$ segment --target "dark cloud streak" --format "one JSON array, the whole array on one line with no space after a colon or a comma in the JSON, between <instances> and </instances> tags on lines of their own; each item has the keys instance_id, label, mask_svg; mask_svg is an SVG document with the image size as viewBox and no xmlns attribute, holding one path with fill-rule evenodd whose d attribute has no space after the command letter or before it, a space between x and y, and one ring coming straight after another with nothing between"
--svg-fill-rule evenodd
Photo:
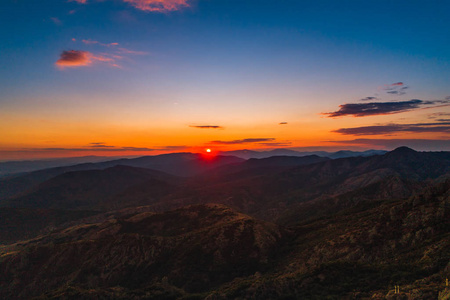
<instances>
[{"instance_id":1,"label":"dark cloud streak","mask_svg":"<svg viewBox=\"0 0 450 300\"><path fill-rule=\"evenodd\" d=\"M275 138L248 138L246 139L237 140L227 141L222 141L218 140L212 141L209 143L215 144L219 144L228 145L237 144L256 143L270 142L275 141Z\"/></svg>"},{"instance_id":2,"label":"dark cloud streak","mask_svg":"<svg viewBox=\"0 0 450 300\"><path fill-rule=\"evenodd\" d=\"M450 102L449 100L435 100L427 101L416 99L412 99L408 101L386 102L355 103L343 104L339 106L341 108L337 111L322 114L334 118L334 117L349 116L362 117L367 116L392 114L404 112L413 110L418 109L424 106L429 105L446 104Z\"/></svg>"},{"instance_id":3,"label":"dark cloud streak","mask_svg":"<svg viewBox=\"0 0 450 300\"><path fill-rule=\"evenodd\" d=\"M442 123L428 123L406 124L392 124L380 125L368 126L349 128L340 128L331 132L339 133L345 135L375 135L390 134L398 132L407 132L422 133L427 132L450 133L450 122L444 122Z\"/></svg>"},{"instance_id":4,"label":"dark cloud streak","mask_svg":"<svg viewBox=\"0 0 450 300\"><path fill-rule=\"evenodd\" d=\"M224 127L217 125L190 125L189 127L193 128L202 129L223 129Z\"/></svg>"}]
</instances>

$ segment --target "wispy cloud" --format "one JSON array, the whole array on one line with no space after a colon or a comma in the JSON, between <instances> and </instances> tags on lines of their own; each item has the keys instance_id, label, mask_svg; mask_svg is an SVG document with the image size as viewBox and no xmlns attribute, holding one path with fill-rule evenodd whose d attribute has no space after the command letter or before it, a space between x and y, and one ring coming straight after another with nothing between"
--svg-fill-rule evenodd
<instances>
[{"instance_id":1,"label":"wispy cloud","mask_svg":"<svg viewBox=\"0 0 450 300\"><path fill-rule=\"evenodd\" d=\"M376 97L372 96L370 96L360 99L360 101L367 101L380 100Z\"/></svg>"},{"instance_id":2,"label":"wispy cloud","mask_svg":"<svg viewBox=\"0 0 450 300\"><path fill-rule=\"evenodd\" d=\"M114 146L106 145L105 143L101 142L92 142L94 143L90 143L87 147L100 148L114 148Z\"/></svg>"},{"instance_id":3,"label":"wispy cloud","mask_svg":"<svg viewBox=\"0 0 450 300\"><path fill-rule=\"evenodd\" d=\"M165 13L179 10L186 7L190 6L188 2L191 0L122 0L123 2L128 3L135 8L143 11L152 12L156 12ZM67 0L70 2L76 2L80 4L87 4L87 0Z\"/></svg>"},{"instance_id":4,"label":"wispy cloud","mask_svg":"<svg viewBox=\"0 0 450 300\"><path fill-rule=\"evenodd\" d=\"M216 125L190 125L189 127L201 129L223 129L224 127Z\"/></svg>"},{"instance_id":5,"label":"wispy cloud","mask_svg":"<svg viewBox=\"0 0 450 300\"><path fill-rule=\"evenodd\" d=\"M85 44L90 45L95 44L103 46L108 47L118 46L119 44L120 43L112 42L114 43L109 43L107 44L99 42L99 41L87 39L88 40L84 39L81 41Z\"/></svg>"},{"instance_id":6,"label":"wispy cloud","mask_svg":"<svg viewBox=\"0 0 450 300\"><path fill-rule=\"evenodd\" d=\"M140 55L148 55L149 53L150 52L141 51L137 51L128 49L121 47L117 49L117 52L125 54Z\"/></svg>"},{"instance_id":7,"label":"wispy cloud","mask_svg":"<svg viewBox=\"0 0 450 300\"><path fill-rule=\"evenodd\" d=\"M274 138L247 138L245 139L238 140L224 141L218 140L212 141L209 143L216 144L222 144L226 145L237 144L258 143L267 142L271 142L277 140Z\"/></svg>"},{"instance_id":8,"label":"wispy cloud","mask_svg":"<svg viewBox=\"0 0 450 300\"><path fill-rule=\"evenodd\" d=\"M60 58L56 61L55 65L61 69L78 67L82 67L91 66L95 62L102 62L114 67L120 67L116 62L116 58L106 56L109 54L103 54L95 55L91 52L78 50L66 50L61 53Z\"/></svg>"},{"instance_id":9,"label":"wispy cloud","mask_svg":"<svg viewBox=\"0 0 450 300\"><path fill-rule=\"evenodd\" d=\"M50 19L54 24L59 26L62 25L62 22L59 18L55 17L50 17Z\"/></svg>"},{"instance_id":10,"label":"wispy cloud","mask_svg":"<svg viewBox=\"0 0 450 300\"><path fill-rule=\"evenodd\" d=\"M289 123L287 122L280 122L279 125L287 125Z\"/></svg>"},{"instance_id":11,"label":"wispy cloud","mask_svg":"<svg viewBox=\"0 0 450 300\"><path fill-rule=\"evenodd\" d=\"M130 50L122 47L118 47L119 43L115 42L105 43L96 40L86 39L82 39L81 42L85 45L90 46L95 45L104 47L104 51L95 53L90 51L74 50L67 50L62 52L59 59L57 60L56 65L61 69L69 67L74 67L91 66L95 62L101 62L113 67L121 67L119 61L127 57L127 55L144 55L149 53L147 52ZM77 39L72 37L71 41L76 43Z\"/></svg>"},{"instance_id":12,"label":"wispy cloud","mask_svg":"<svg viewBox=\"0 0 450 300\"><path fill-rule=\"evenodd\" d=\"M406 94L406 90L410 87L404 85L404 83L402 82L397 82L395 83L383 86L383 88L382 89L386 91L386 93L393 95L402 95Z\"/></svg>"},{"instance_id":13,"label":"wispy cloud","mask_svg":"<svg viewBox=\"0 0 450 300\"><path fill-rule=\"evenodd\" d=\"M286 142L272 142L262 143L258 143L258 145L261 145L269 147L280 147L291 146L292 144L293 143L288 141Z\"/></svg>"},{"instance_id":14,"label":"wispy cloud","mask_svg":"<svg viewBox=\"0 0 450 300\"><path fill-rule=\"evenodd\" d=\"M383 147L386 149L393 149L402 146L407 146L413 148L417 150L432 151L450 151L450 139L354 139L352 140L344 140L326 141L326 142L339 144L344 145L355 145L367 147Z\"/></svg>"},{"instance_id":15,"label":"wispy cloud","mask_svg":"<svg viewBox=\"0 0 450 300\"><path fill-rule=\"evenodd\" d=\"M189 7L188 0L122 0L125 2L140 10L144 11L153 12L169 12L179 10L185 7Z\"/></svg>"},{"instance_id":16,"label":"wispy cloud","mask_svg":"<svg viewBox=\"0 0 450 300\"><path fill-rule=\"evenodd\" d=\"M434 113L428 116L429 119L435 120L439 122L450 122L450 118L446 118L446 117L450 117L450 113L442 112L438 112L440 113ZM450 100L448 96L446 99L449 100Z\"/></svg>"},{"instance_id":17,"label":"wispy cloud","mask_svg":"<svg viewBox=\"0 0 450 300\"><path fill-rule=\"evenodd\" d=\"M336 117L349 116L360 117L378 115L383 115L399 113L413 110L421 108L425 106L433 106L441 104L446 104L450 103L450 100L425 100L413 99L408 101L386 102L355 103L343 104L339 106L340 108L339 110L334 112L322 113L324 115L331 117Z\"/></svg>"},{"instance_id":18,"label":"wispy cloud","mask_svg":"<svg viewBox=\"0 0 450 300\"><path fill-rule=\"evenodd\" d=\"M427 132L450 133L450 122L442 122L440 123L428 123L406 124L391 124L368 126L349 128L342 128L332 131L333 132L342 134L347 135L383 135L390 134L398 132L409 132L420 133Z\"/></svg>"}]
</instances>

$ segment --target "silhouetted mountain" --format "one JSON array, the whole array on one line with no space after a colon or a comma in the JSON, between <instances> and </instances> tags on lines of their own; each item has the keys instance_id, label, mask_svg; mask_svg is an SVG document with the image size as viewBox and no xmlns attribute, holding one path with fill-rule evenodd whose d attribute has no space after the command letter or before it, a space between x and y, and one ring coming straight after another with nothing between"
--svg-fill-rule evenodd
<instances>
[{"instance_id":1,"label":"silhouetted mountain","mask_svg":"<svg viewBox=\"0 0 450 300\"><path fill-rule=\"evenodd\" d=\"M171 154L166 154L154 156L146 156L133 159L124 159L111 161L97 164L102 168L118 165L122 165L156 170L178 176L183 176L187 177L197 175L206 171L226 164L237 163L244 161L243 159L231 156L225 156L217 155L219 156L197 154L193 153L173 153Z\"/></svg>"},{"instance_id":2,"label":"silhouetted mountain","mask_svg":"<svg viewBox=\"0 0 450 300\"><path fill-rule=\"evenodd\" d=\"M200 154L186 153L175 153L153 156L148 156L132 159L123 159L115 160L99 163L89 163L65 167L52 168L48 169L31 172L30 173L14 177L0 179L0 201L8 198L15 197L28 192L44 181L67 172L89 170L100 170L120 165L157 170L178 176L191 176L199 174L208 170L213 169L226 164L242 162L243 159L230 156L205 156Z\"/></svg>"},{"instance_id":3,"label":"silhouetted mountain","mask_svg":"<svg viewBox=\"0 0 450 300\"><path fill-rule=\"evenodd\" d=\"M345 209L364 201L391 199L404 199L427 185L426 181L450 174L450 152L415 152L411 155L405 155L395 150L384 155L378 156L345 158L332 160L290 168L280 168L242 169L246 164L225 166L224 171L212 173L207 179L202 178L197 182L192 182L190 188L177 191L158 205L160 209L170 209L184 204L203 203L213 202L228 205L249 214L272 221L294 210L301 209L303 203L309 202L310 207L324 207L318 214L309 214L309 209L299 215L309 217L318 216L326 212L333 212L325 208ZM238 172L232 173L233 168L237 168Z\"/></svg>"},{"instance_id":4,"label":"silhouetted mountain","mask_svg":"<svg viewBox=\"0 0 450 300\"><path fill-rule=\"evenodd\" d=\"M12 161L0 162L0 177L13 174L20 173L30 172L38 170L67 166L78 164L88 163L92 163L115 160L124 157L113 157L91 156L84 156L82 157L70 157L64 158L42 159L38 160L18 161Z\"/></svg>"},{"instance_id":5,"label":"silhouetted mountain","mask_svg":"<svg viewBox=\"0 0 450 300\"><path fill-rule=\"evenodd\" d=\"M181 180L177 177L161 172L148 169L125 166L116 166L102 170L92 170L71 172L67 172L50 179L38 185L33 192L24 195L20 197L14 198L8 201L8 206L17 207L51 208L56 209L74 209L97 210L107 210L142 204L141 202L148 204L153 202L165 195L170 193ZM139 193L142 189L143 184L145 187L145 197L140 198L121 196L120 195L130 190Z\"/></svg>"},{"instance_id":6,"label":"silhouetted mountain","mask_svg":"<svg viewBox=\"0 0 450 300\"><path fill-rule=\"evenodd\" d=\"M388 152L384 150L368 150L360 152L357 151L343 150L335 152L317 151L294 151L296 150L278 148L273 150L267 151L238 150L231 151L221 152L221 154L226 155L230 155L246 159L255 158L267 158L273 156L305 156L316 155L322 157L326 157L334 159L338 158L353 157L363 156L363 157L375 155L382 155Z\"/></svg>"}]
</instances>

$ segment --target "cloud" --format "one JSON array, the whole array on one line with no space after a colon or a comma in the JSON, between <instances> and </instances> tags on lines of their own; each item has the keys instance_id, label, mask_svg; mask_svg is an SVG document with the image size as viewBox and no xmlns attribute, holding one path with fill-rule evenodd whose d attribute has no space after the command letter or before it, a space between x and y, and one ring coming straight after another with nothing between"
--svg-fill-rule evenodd
<instances>
[{"instance_id":1,"label":"cloud","mask_svg":"<svg viewBox=\"0 0 450 300\"><path fill-rule=\"evenodd\" d=\"M368 101L379 100L377 97L370 96L360 99L360 101Z\"/></svg>"},{"instance_id":2,"label":"cloud","mask_svg":"<svg viewBox=\"0 0 450 300\"><path fill-rule=\"evenodd\" d=\"M351 145L355 145L367 147L383 147L386 149L393 149L402 146L407 146L417 150L424 151L450 151L450 139L354 139L352 140L345 140L325 141L327 142L340 144Z\"/></svg>"},{"instance_id":3,"label":"cloud","mask_svg":"<svg viewBox=\"0 0 450 300\"><path fill-rule=\"evenodd\" d=\"M289 123L287 122L280 122L279 125L287 125Z\"/></svg>"},{"instance_id":4,"label":"cloud","mask_svg":"<svg viewBox=\"0 0 450 300\"><path fill-rule=\"evenodd\" d=\"M321 114L331 117L351 116L360 117L376 115L383 115L399 113L412 110L418 109L423 106L432 105L442 104L446 104L450 102L449 100L434 100L428 101L416 99L412 99L408 101L386 102L355 103L344 104L339 106L340 108L338 111L326 113Z\"/></svg>"},{"instance_id":5,"label":"cloud","mask_svg":"<svg viewBox=\"0 0 450 300\"><path fill-rule=\"evenodd\" d=\"M440 112L438 113L434 113L429 115L428 118L431 119L435 120L439 122L450 122L450 118L445 118L446 117L450 117L450 113ZM450 99L447 99L448 97L446 99L446 100L450 100ZM444 118L442 118L443 116Z\"/></svg>"},{"instance_id":6,"label":"cloud","mask_svg":"<svg viewBox=\"0 0 450 300\"><path fill-rule=\"evenodd\" d=\"M55 17L50 17L50 19L54 24L59 26L62 25L62 22L59 18Z\"/></svg>"},{"instance_id":7,"label":"cloud","mask_svg":"<svg viewBox=\"0 0 450 300\"><path fill-rule=\"evenodd\" d=\"M98 41L87 39L88 40L84 39L82 41L83 43L88 45L95 44L103 46L108 47L118 46L120 44L115 42L113 43L107 43L109 44L102 43Z\"/></svg>"},{"instance_id":8,"label":"cloud","mask_svg":"<svg viewBox=\"0 0 450 300\"><path fill-rule=\"evenodd\" d=\"M73 67L88 66L92 64L92 54L89 52L85 51L71 50L67 50L69 51L64 51L60 54L60 58L57 60L56 64L57 66L62 68L69 67Z\"/></svg>"},{"instance_id":9,"label":"cloud","mask_svg":"<svg viewBox=\"0 0 450 300\"><path fill-rule=\"evenodd\" d=\"M73 50L68 50L62 52L59 59L55 63L60 69L86 66L90 66L95 62L102 62L107 64L113 67L121 67L116 63L116 59L120 56L115 56L108 54L103 54L95 55L92 53L87 51Z\"/></svg>"},{"instance_id":10,"label":"cloud","mask_svg":"<svg viewBox=\"0 0 450 300\"><path fill-rule=\"evenodd\" d=\"M292 142L269 142L267 143L259 143L259 145L261 145L271 147L278 147L291 146L292 144Z\"/></svg>"},{"instance_id":11,"label":"cloud","mask_svg":"<svg viewBox=\"0 0 450 300\"><path fill-rule=\"evenodd\" d=\"M137 51L124 48L118 48L118 52L121 53L127 54L140 55L146 55L150 53L143 51Z\"/></svg>"},{"instance_id":12,"label":"cloud","mask_svg":"<svg viewBox=\"0 0 450 300\"><path fill-rule=\"evenodd\" d=\"M392 83L394 84L385 85L383 88L383 90L387 91L385 92L392 95L402 95L406 94L406 89L410 88L409 87L404 85L404 83L402 82Z\"/></svg>"},{"instance_id":13,"label":"cloud","mask_svg":"<svg viewBox=\"0 0 450 300\"><path fill-rule=\"evenodd\" d=\"M223 144L225 145L238 144L255 143L270 142L275 140L275 138L248 138L246 139L238 140L226 141L222 141L218 140L212 141L209 143L216 144Z\"/></svg>"},{"instance_id":14,"label":"cloud","mask_svg":"<svg viewBox=\"0 0 450 300\"><path fill-rule=\"evenodd\" d=\"M122 0L125 2L140 10L151 12L167 12L179 10L185 7L189 7L188 0Z\"/></svg>"},{"instance_id":15,"label":"cloud","mask_svg":"<svg viewBox=\"0 0 450 300\"><path fill-rule=\"evenodd\" d=\"M114 146L110 146L105 144L106 143L100 142L93 142L95 143L91 143L86 147L101 148L114 148Z\"/></svg>"},{"instance_id":16,"label":"cloud","mask_svg":"<svg viewBox=\"0 0 450 300\"><path fill-rule=\"evenodd\" d=\"M190 125L189 127L201 129L223 129L223 127L222 126L214 125Z\"/></svg>"},{"instance_id":17,"label":"cloud","mask_svg":"<svg viewBox=\"0 0 450 300\"><path fill-rule=\"evenodd\" d=\"M391 134L397 132L409 132L420 133L427 132L450 133L450 122L444 122L442 123L428 123L406 124L392 124L369 126L358 127L350 128L340 128L331 132L339 133L345 135L374 135Z\"/></svg>"},{"instance_id":18,"label":"cloud","mask_svg":"<svg viewBox=\"0 0 450 300\"><path fill-rule=\"evenodd\" d=\"M143 147L117 147L113 146L101 147L94 147L90 146L92 147L80 148L52 148L32 149L37 151L41 150L46 151L79 151L83 152L90 151L105 151L109 152L128 151L133 151L137 152L146 151L151 151L160 150L158 149L149 148Z\"/></svg>"},{"instance_id":19,"label":"cloud","mask_svg":"<svg viewBox=\"0 0 450 300\"><path fill-rule=\"evenodd\" d=\"M87 2L87 0L69 0L69 2L76 2L80 4L86 4Z\"/></svg>"}]
</instances>

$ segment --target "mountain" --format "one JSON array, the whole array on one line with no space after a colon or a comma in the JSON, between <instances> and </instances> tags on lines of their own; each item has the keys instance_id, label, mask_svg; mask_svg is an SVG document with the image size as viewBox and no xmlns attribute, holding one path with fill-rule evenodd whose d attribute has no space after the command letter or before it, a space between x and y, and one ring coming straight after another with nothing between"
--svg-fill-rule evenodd
<instances>
[{"instance_id":1,"label":"mountain","mask_svg":"<svg viewBox=\"0 0 450 300\"><path fill-rule=\"evenodd\" d=\"M293 167L281 168L269 168L241 169L246 165L252 165L251 161L238 165L230 165L221 170L210 173L210 177L191 180L189 188L176 191L164 200L164 204L159 208L168 209L187 204L215 202L230 206L241 211L266 220L274 221L295 211L294 215L310 218L328 213L334 213L363 202L377 201L387 199L405 199L428 184L429 180L448 177L450 173L450 152L417 152L410 149L405 153L401 148L382 155L366 157L354 157L330 160ZM320 208L317 213L311 214L311 210L306 210L302 213L298 213L305 206ZM233 173L233 168L238 171Z\"/></svg>"},{"instance_id":2,"label":"mountain","mask_svg":"<svg viewBox=\"0 0 450 300\"><path fill-rule=\"evenodd\" d=\"M195 205L161 213L126 213L97 223L81 224L48 234L33 240L0 247L0 278L9 278L0 282L0 298L28 299L34 297L45 299L297 299L437 299L439 294L446 295L445 279L449 272L450 220L450 179L422 189L420 193L403 200L386 200L360 210L352 210L308 222L301 221L286 228L236 212L225 206L215 204ZM394 285L400 286L400 295L394 295Z\"/></svg>"},{"instance_id":3,"label":"mountain","mask_svg":"<svg viewBox=\"0 0 450 300\"><path fill-rule=\"evenodd\" d=\"M377 155L382 155L388 152L384 150L368 150L359 152L357 151L343 150L335 152L317 151L299 151L288 149L279 148L274 150L266 151L240 150L229 151L221 152L222 155L230 155L246 159L255 158L267 158L273 156L303 156L316 155L322 157L327 157L332 159L349 157L353 157L364 156L362 157Z\"/></svg>"},{"instance_id":4,"label":"mountain","mask_svg":"<svg viewBox=\"0 0 450 300\"><path fill-rule=\"evenodd\" d=\"M48 232L65 223L82 219L94 215L98 214L98 212L92 211L72 211L37 208L14 208L2 207L0 210L0 244L10 244L22 240L26 240Z\"/></svg>"},{"instance_id":5,"label":"mountain","mask_svg":"<svg viewBox=\"0 0 450 300\"><path fill-rule=\"evenodd\" d=\"M244 161L243 159L230 156L207 156L199 154L187 153L174 153L154 156L147 156L131 159L122 159L109 161L98 163L88 163L70 166L46 169L0 179L0 202L5 199L22 195L37 187L41 183L54 177L68 172L90 170L100 170L120 165L141 168L147 168L164 172L177 176L193 176L226 164L237 163Z\"/></svg>"},{"instance_id":6,"label":"mountain","mask_svg":"<svg viewBox=\"0 0 450 300\"><path fill-rule=\"evenodd\" d=\"M0 297L5 298L25 299L47 294L53 296L73 292L72 287L81 292L91 290L95 294L114 288L119 294L121 289L148 296L165 291L179 295L208 291L236 277L247 276L263 271L269 267L274 252L282 243L283 231L275 225L256 220L248 216L235 212L224 206L210 204L193 206L159 214L149 213L134 214L121 218L112 218L102 223L77 226L8 248L0 248L0 277L12 279L8 281L0 281Z\"/></svg>"},{"instance_id":7,"label":"mountain","mask_svg":"<svg viewBox=\"0 0 450 300\"><path fill-rule=\"evenodd\" d=\"M108 210L147 203L153 202L172 191L180 181L180 178L158 171L121 165L101 170L93 170L69 172L59 175L39 184L32 192L19 197L13 198L6 202L8 206L15 207L90 210ZM144 197L138 197L143 188L146 192Z\"/></svg>"},{"instance_id":8,"label":"mountain","mask_svg":"<svg viewBox=\"0 0 450 300\"><path fill-rule=\"evenodd\" d=\"M91 156L84 156L82 157L72 157L64 158L44 159L39 160L19 161L12 161L0 162L0 177L2 177L18 173L24 173L39 170L67 166L78 164L89 163L93 163L114 160L124 157L113 157Z\"/></svg>"}]
</instances>

